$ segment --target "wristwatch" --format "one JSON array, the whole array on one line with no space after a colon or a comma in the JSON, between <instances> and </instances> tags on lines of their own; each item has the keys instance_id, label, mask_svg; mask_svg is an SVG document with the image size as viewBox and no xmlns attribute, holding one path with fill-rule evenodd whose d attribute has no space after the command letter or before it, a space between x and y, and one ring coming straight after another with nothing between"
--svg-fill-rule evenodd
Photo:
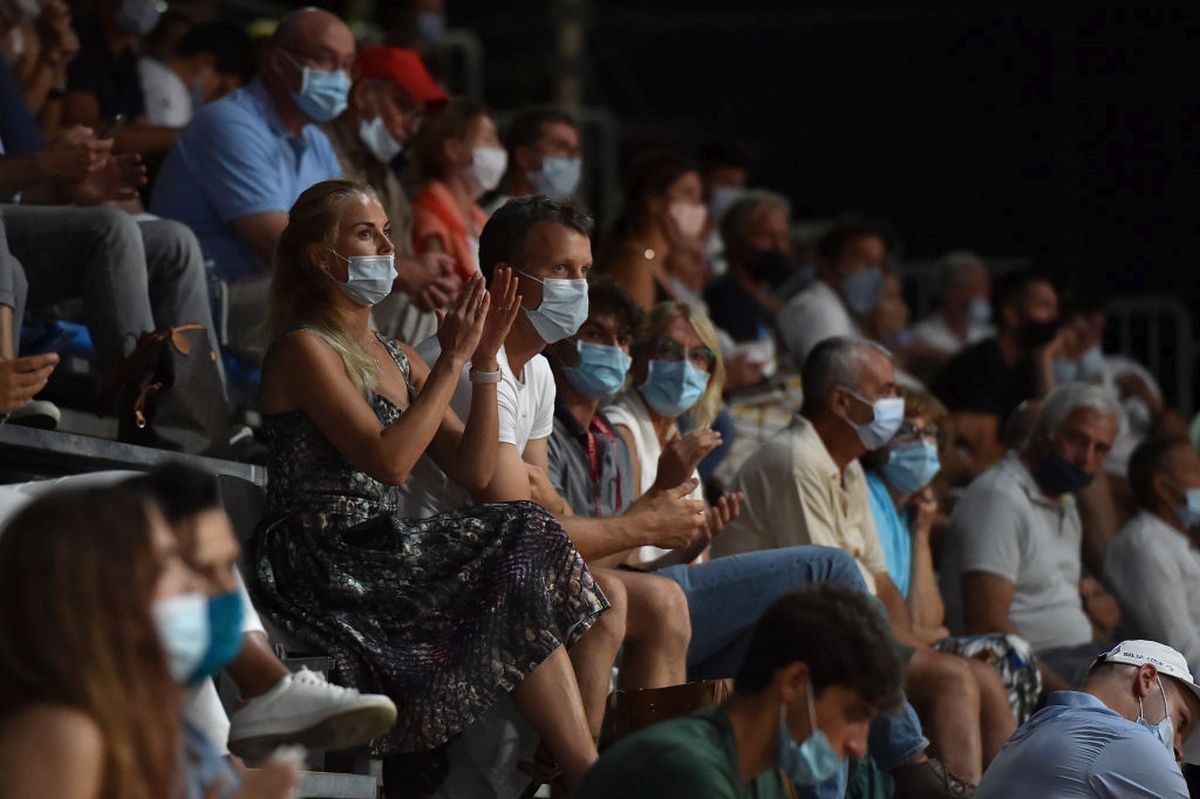
<instances>
[{"instance_id":1,"label":"wristwatch","mask_svg":"<svg viewBox=\"0 0 1200 799\"><path fill-rule=\"evenodd\" d=\"M469 379L472 384L495 384L500 382L502 377L502 372L498 369L494 371L482 371L477 369L472 366L469 372Z\"/></svg>"}]
</instances>

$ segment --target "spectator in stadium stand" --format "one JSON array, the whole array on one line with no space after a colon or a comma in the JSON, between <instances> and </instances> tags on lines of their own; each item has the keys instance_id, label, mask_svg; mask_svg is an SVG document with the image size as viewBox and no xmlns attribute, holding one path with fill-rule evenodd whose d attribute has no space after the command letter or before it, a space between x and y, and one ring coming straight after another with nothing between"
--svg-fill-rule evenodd
<instances>
[{"instance_id":1,"label":"spectator in stadium stand","mask_svg":"<svg viewBox=\"0 0 1200 799\"><path fill-rule=\"evenodd\" d=\"M956 505L944 546L940 577L948 627L955 633L1015 632L1030 643L1041 662L1046 690L1064 690L1076 684L1105 642L1097 641L1080 593L1086 535L1074 495L1091 484L1117 434L1122 414L1118 402L1100 387L1073 382L1058 387L1045 398L1032 434L1022 450L1009 452L1001 462L973 481Z\"/></svg>"},{"instance_id":2,"label":"spectator in stadium stand","mask_svg":"<svg viewBox=\"0 0 1200 799\"><path fill-rule=\"evenodd\" d=\"M581 144L579 131L573 116L560 109L549 106L523 108L509 124L504 137L504 142L508 156L508 169L497 193L484 209L490 214L503 205L511 198L536 194L559 202L573 197L580 184L582 172Z\"/></svg>"},{"instance_id":3,"label":"spectator in stadium stand","mask_svg":"<svg viewBox=\"0 0 1200 799\"><path fill-rule=\"evenodd\" d=\"M1106 553L1104 574L1119 600L1129 633L1164 643L1182 652L1193 671L1200 666L1200 553L1197 547L1197 533L1200 529L1200 455L1185 437L1171 436L1149 439L1138 446L1130 457L1129 481L1140 512L1124 526Z\"/></svg>"},{"instance_id":4,"label":"spectator in stadium stand","mask_svg":"<svg viewBox=\"0 0 1200 799\"><path fill-rule=\"evenodd\" d=\"M597 799L620 796L635 799L689 799L693 797L746 797L772 799L793 795L788 781L806 792L819 786L844 767L847 759L864 757L870 724L875 715L900 703L904 667L898 648L882 614L861 591L825 584L802 589L779 598L758 621L729 699L697 713L657 724L617 742L605 752L573 795L582 799Z\"/></svg>"},{"instance_id":5,"label":"spectator in stadium stand","mask_svg":"<svg viewBox=\"0 0 1200 799\"><path fill-rule=\"evenodd\" d=\"M126 487L143 492L156 502L176 535L184 561L200 576L208 597L212 636L220 641L218 663L206 662L209 669L223 668L239 689L242 703L231 719L226 718L214 691L211 679L192 689L184 714L220 749L227 743L233 753L244 758L262 759L279 745L300 744L311 750L345 750L365 745L389 728L396 718L395 706L386 696L365 694L326 682L323 676L304 668L293 675L276 656L262 624L247 595L237 565L241 552L232 525L222 506L217 481L212 475L181 463L174 463L128 481Z\"/></svg>"},{"instance_id":6,"label":"spectator in stadium stand","mask_svg":"<svg viewBox=\"0 0 1200 799\"><path fill-rule=\"evenodd\" d=\"M1053 364L1065 341L1059 322L1058 294L1049 279L1036 273L1025 272L999 279L994 291L996 333L962 350L945 365L930 384L931 391L950 409L957 438L973 462L973 473L978 474L996 462L1004 454L998 437L1007 419L1022 401L1045 396L1055 384Z\"/></svg>"},{"instance_id":7,"label":"spectator in stadium stand","mask_svg":"<svg viewBox=\"0 0 1200 799\"><path fill-rule=\"evenodd\" d=\"M479 238L488 217L478 203L485 194L498 186L507 166L507 155L500 142L495 121L487 107L475 101L456 99L443 110L426 121L417 137L416 154L419 177L424 185L413 201L413 245L418 253L435 252L448 254L454 258L456 271L463 280L468 280L479 271Z\"/></svg>"},{"instance_id":8,"label":"spectator in stadium stand","mask_svg":"<svg viewBox=\"0 0 1200 799\"><path fill-rule=\"evenodd\" d=\"M971 252L957 251L944 255L938 263L940 305L934 312L914 325L912 331L914 341L947 360L961 350L995 334L992 325L991 280L986 265L980 257Z\"/></svg>"},{"instance_id":9,"label":"spectator in stadium stand","mask_svg":"<svg viewBox=\"0 0 1200 799\"><path fill-rule=\"evenodd\" d=\"M201 734L181 719L182 691L209 657L208 608L200 577L183 562L176 540L158 509L139 492L108 487L51 491L22 509L0 532L0 752L6 795L19 799L160 799L186 790L188 796L225 796L234 799L287 799L300 781L299 765L272 761L240 778Z\"/></svg>"},{"instance_id":10,"label":"spectator in stadium stand","mask_svg":"<svg viewBox=\"0 0 1200 799\"><path fill-rule=\"evenodd\" d=\"M443 355L430 367L413 349L370 332L369 309L389 292L394 275L386 215L369 187L346 181L325 181L306 190L291 210L272 278L268 324L276 338L265 360L260 404L272 475L248 584L256 604L288 632L332 655L338 680L362 690L386 693L402 710L398 724L373 745L383 757L387 796L402 796L413 786L409 753L434 753L508 695L541 736L571 786L597 757L567 650L609 605L569 538L550 515L526 501L476 505L418 521L400 513L400 488L427 449L450 479L470 490L483 491L494 481L498 434L498 350L521 307L512 270L497 268L490 292L474 277L438 329ZM468 361L472 370L472 400L465 424L448 405Z\"/></svg>"},{"instance_id":11,"label":"spectator in stadium stand","mask_svg":"<svg viewBox=\"0 0 1200 799\"><path fill-rule=\"evenodd\" d=\"M137 152L156 158L166 152L176 140L179 128L154 126L148 121L145 98L138 66L141 39L151 33L158 24L161 14L157 0L91 0L80 5L81 11L73 21L80 43L79 53L68 66L66 92L62 104L62 126L86 125L100 129L121 114L126 122L117 132L118 152Z\"/></svg>"},{"instance_id":12,"label":"spectator in stadium stand","mask_svg":"<svg viewBox=\"0 0 1200 799\"><path fill-rule=\"evenodd\" d=\"M703 253L703 239L708 219L698 165L687 157L668 151L651 151L638 156L627 173L625 202L622 213L609 231L601 253L604 271L612 276L644 311L661 301L678 300L703 305L699 295L709 276Z\"/></svg>"},{"instance_id":13,"label":"spectator in stadium stand","mask_svg":"<svg viewBox=\"0 0 1200 799\"><path fill-rule=\"evenodd\" d=\"M426 115L439 112L448 104L448 95L432 80L416 51L390 47L372 47L361 52L356 61L357 78L350 91L348 108L340 117L322 127L332 144L344 177L371 185L376 191L392 226L391 240L396 248L397 280L391 295L371 311L376 327L383 335L415 345L437 331L435 309L448 307L457 297L464 279L455 271L453 257L445 253L428 251L415 256L412 241L413 214L409 199L393 165L407 159Z\"/></svg>"},{"instance_id":14,"label":"spectator in stadium stand","mask_svg":"<svg viewBox=\"0 0 1200 799\"><path fill-rule=\"evenodd\" d=\"M61 109L62 90L66 85L67 68L78 53L80 42L72 26L71 12L66 0L1 0L0 5L0 57L8 63L17 77L28 110L43 123L44 131L50 136L58 133L58 113Z\"/></svg>"},{"instance_id":15,"label":"spectator in stadium stand","mask_svg":"<svg viewBox=\"0 0 1200 799\"><path fill-rule=\"evenodd\" d=\"M883 293L885 278L884 270L891 251L891 234L877 221L846 216L838 220L830 230L822 236L817 246L817 280L789 300L778 313L777 322L782 342L798 368L804 364L809 354L818 343L832 337L862 335L861 322L877 306Z\"/></svg>"},{"instance_id":16,"label":"spectator in stadium stand","mask_svg":"<svg viewBox=\"0 0 1200 799\"><path fill-rule=\"evenodd\" d=\"M240 88L251 80L256 67L250 40L240 25L227 22L213 22L194 26L185 34L174 52L162 59L143 54L138 62L147 120L150 125L174 128L185 127L203 105L221 98Z\"/></svg>"},{"instance_id":17,"label":"spectator in stadium stand","mask_svg":"<svg viewBox=\"0 0 1200 799\"><path fill-rule=\"evenodd\" d=\"M1017 796L1062 797L1066 799L1126 799L1130 797L1154 797L1158 799L1187 799L1190 794L1178 762L1197 763L1195 726L1200 714L1200 690L1182 654L1167 646L1151 640L1125 640L1097 657L1080 691L1059 691L1050 696L1046 706L1017 731L986 773L975 794L978 799L999 799Z\"/></svg>"},{"instance_id":18,"label":"spectator in stadium stand","mask_svg":"<svg viewBox=\"0 0 1200 799\"><path fill-rule=\"evenodd\" d=\"M328 139L315 124L331 121L346 108L355 53L354 36L341 20L325 11L304 8L286 15L279 23L258 77L245 87L202 109L182 132L159 172L151 198L151 210L160 216L181 221L195 232L206 258L214 261L216 272L229 283L229 338L234 349L251 352L264 346L260 328L264 312L270 266L287 219L287 211L304 189L319 181L340 177L342 171Z\"/></svg>"}]
</instances>

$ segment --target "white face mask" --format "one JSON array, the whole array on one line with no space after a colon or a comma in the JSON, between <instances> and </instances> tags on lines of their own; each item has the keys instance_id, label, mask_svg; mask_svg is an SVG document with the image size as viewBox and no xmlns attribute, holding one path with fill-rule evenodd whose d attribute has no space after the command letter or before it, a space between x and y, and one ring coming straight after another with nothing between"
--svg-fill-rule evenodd
<instances>
[{"instance_id":1,"label":"white face mask","mask_svg":"<svg viewBox=\"0 0 1200 799\"><path fill-rule=\"evenodd\" d=\"M542 285L543 289L542 300L537 309L525 309L526 315L543 341L553 343L574 335L587 318L589 306L588 295L588 284L586 279L549 278L540 279L520 270L521 275Z\"/></svg>"},{"instance_id":2,"label":"white face mask","mask_svg":"<svg viewBox=\"0 0 1200 799\"><path fill-rule=\"evenodd\" d=\"M527 173L527 178L537 193L557 201L563 200L573 195L578 186L581 176L582 163L579 157L570 158L559 156L545 156L542 160L542 167L539 171Z\"/></svg>"},{"instance_id":3,"label":"white face mask","mask_svg":"<svg viewBox=\"0 0 1200 799\"><path fill-rule=\"evenodd\" d=\"M345 257L331 248L330 252L347 262L347 278L346 282L334 281L345 294L361 305L372 307L382 301L391 293L396 274L394 263L394 254L368 256L360 255Z\"/></svg>"},{"instance_id":4,"label":"white face mask","mask_svg":"<svg viewBox=\"0 0 1200 799\"><path fill-rule=\"evenodd\" d=\"M503 148L482 146L474 148L472 152L472 162L463 171L475 199L497 187L507 168L507 153Z\"/></svg>"},{"instance_id":5,"label":"white face mask","mask_svg":"<svg viewBox=\"0 0 1200 799\"><path fill-rule=\"evenodd\" d=\"M372 120L360 120L358 134L361 141L378 161L383 164L389 164L403 149L404 143L396 140L392 135L384 122L382 115L378 115Z\"/></svg>"},{"instance_id":6,"label":"white face mask","mask_svg":"<svg viewBox=\"0 0 1200 799\"><path fill-rule=\"evenodd\" d=\"M703 230L707 217L707 209L703 204L679 201L670 204L668 212L683 235L692 238L698 237Z\"/></svg>"}]
</instances>

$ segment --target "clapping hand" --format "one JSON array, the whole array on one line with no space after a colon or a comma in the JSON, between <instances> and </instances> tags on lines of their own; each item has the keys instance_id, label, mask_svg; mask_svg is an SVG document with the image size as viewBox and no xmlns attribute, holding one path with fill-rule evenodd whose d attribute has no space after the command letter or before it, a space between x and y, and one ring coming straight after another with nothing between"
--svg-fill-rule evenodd
<instances>
[{"instance_id":1,"label":"clapping hand","mask_svg":"<svg viewBox=\"0 0 1200 799\"><path fill-rule=\"evenodd\" d=\"M667 441L659 458L654 488L664 489L676 486L692 477L701 461L722 443L722 437L719 432L709 429L693 431L683 436L676 433Z\"/></svg>"},{"instance_id":2,"label":"clapping hand","mask_svg":"<svg viewBox=\"0 0 1200 799\"><path fill-rule=\"evenodd\" d=\"M436 312L439 320L438 340L441 346L443 355L453 358L463 364L475 352L484 329L484 323L490 307L490 295L485 289L482 275L476 274L468 283L455 306L448 310Z\"/></svg>"},{"instance_id":3,"label":"clapping hand","mask_svg":"<svg viewBox=\"0 0 1200 799\"><path fill-rule=\"evenodd\" d=\"M507 336L521 307L521 296L517 293L518 281L510 267L498 266L493 274L490 294L493 299L478 345L472 357L472 362L490 370L494 369L497 352Z\"/></svg>"}]
</instances>

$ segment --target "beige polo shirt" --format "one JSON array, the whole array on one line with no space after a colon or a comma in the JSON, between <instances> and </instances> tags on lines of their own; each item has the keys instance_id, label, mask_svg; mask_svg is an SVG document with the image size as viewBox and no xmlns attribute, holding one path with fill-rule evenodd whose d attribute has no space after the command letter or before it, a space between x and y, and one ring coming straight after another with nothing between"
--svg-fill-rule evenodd
<instances>
[{"instance_id":1,"label":"beige polo shirt","mask_svg":"<svg viewBox=\"0 0 1200 799\"><path fill-rule=\"evenodd\" d=\"M869 505L869 491L863 470L856 460L840 471L812 424L804 417L797 417L789 427L767 442L748 458L735 477L732 489L745 492L741 513L711 545L714 557L739 553L800 545L819 545L842 549L854 557L871 592L875 592L874 574L886 571L886 564Z\"/></svg>"}]
</instances>

